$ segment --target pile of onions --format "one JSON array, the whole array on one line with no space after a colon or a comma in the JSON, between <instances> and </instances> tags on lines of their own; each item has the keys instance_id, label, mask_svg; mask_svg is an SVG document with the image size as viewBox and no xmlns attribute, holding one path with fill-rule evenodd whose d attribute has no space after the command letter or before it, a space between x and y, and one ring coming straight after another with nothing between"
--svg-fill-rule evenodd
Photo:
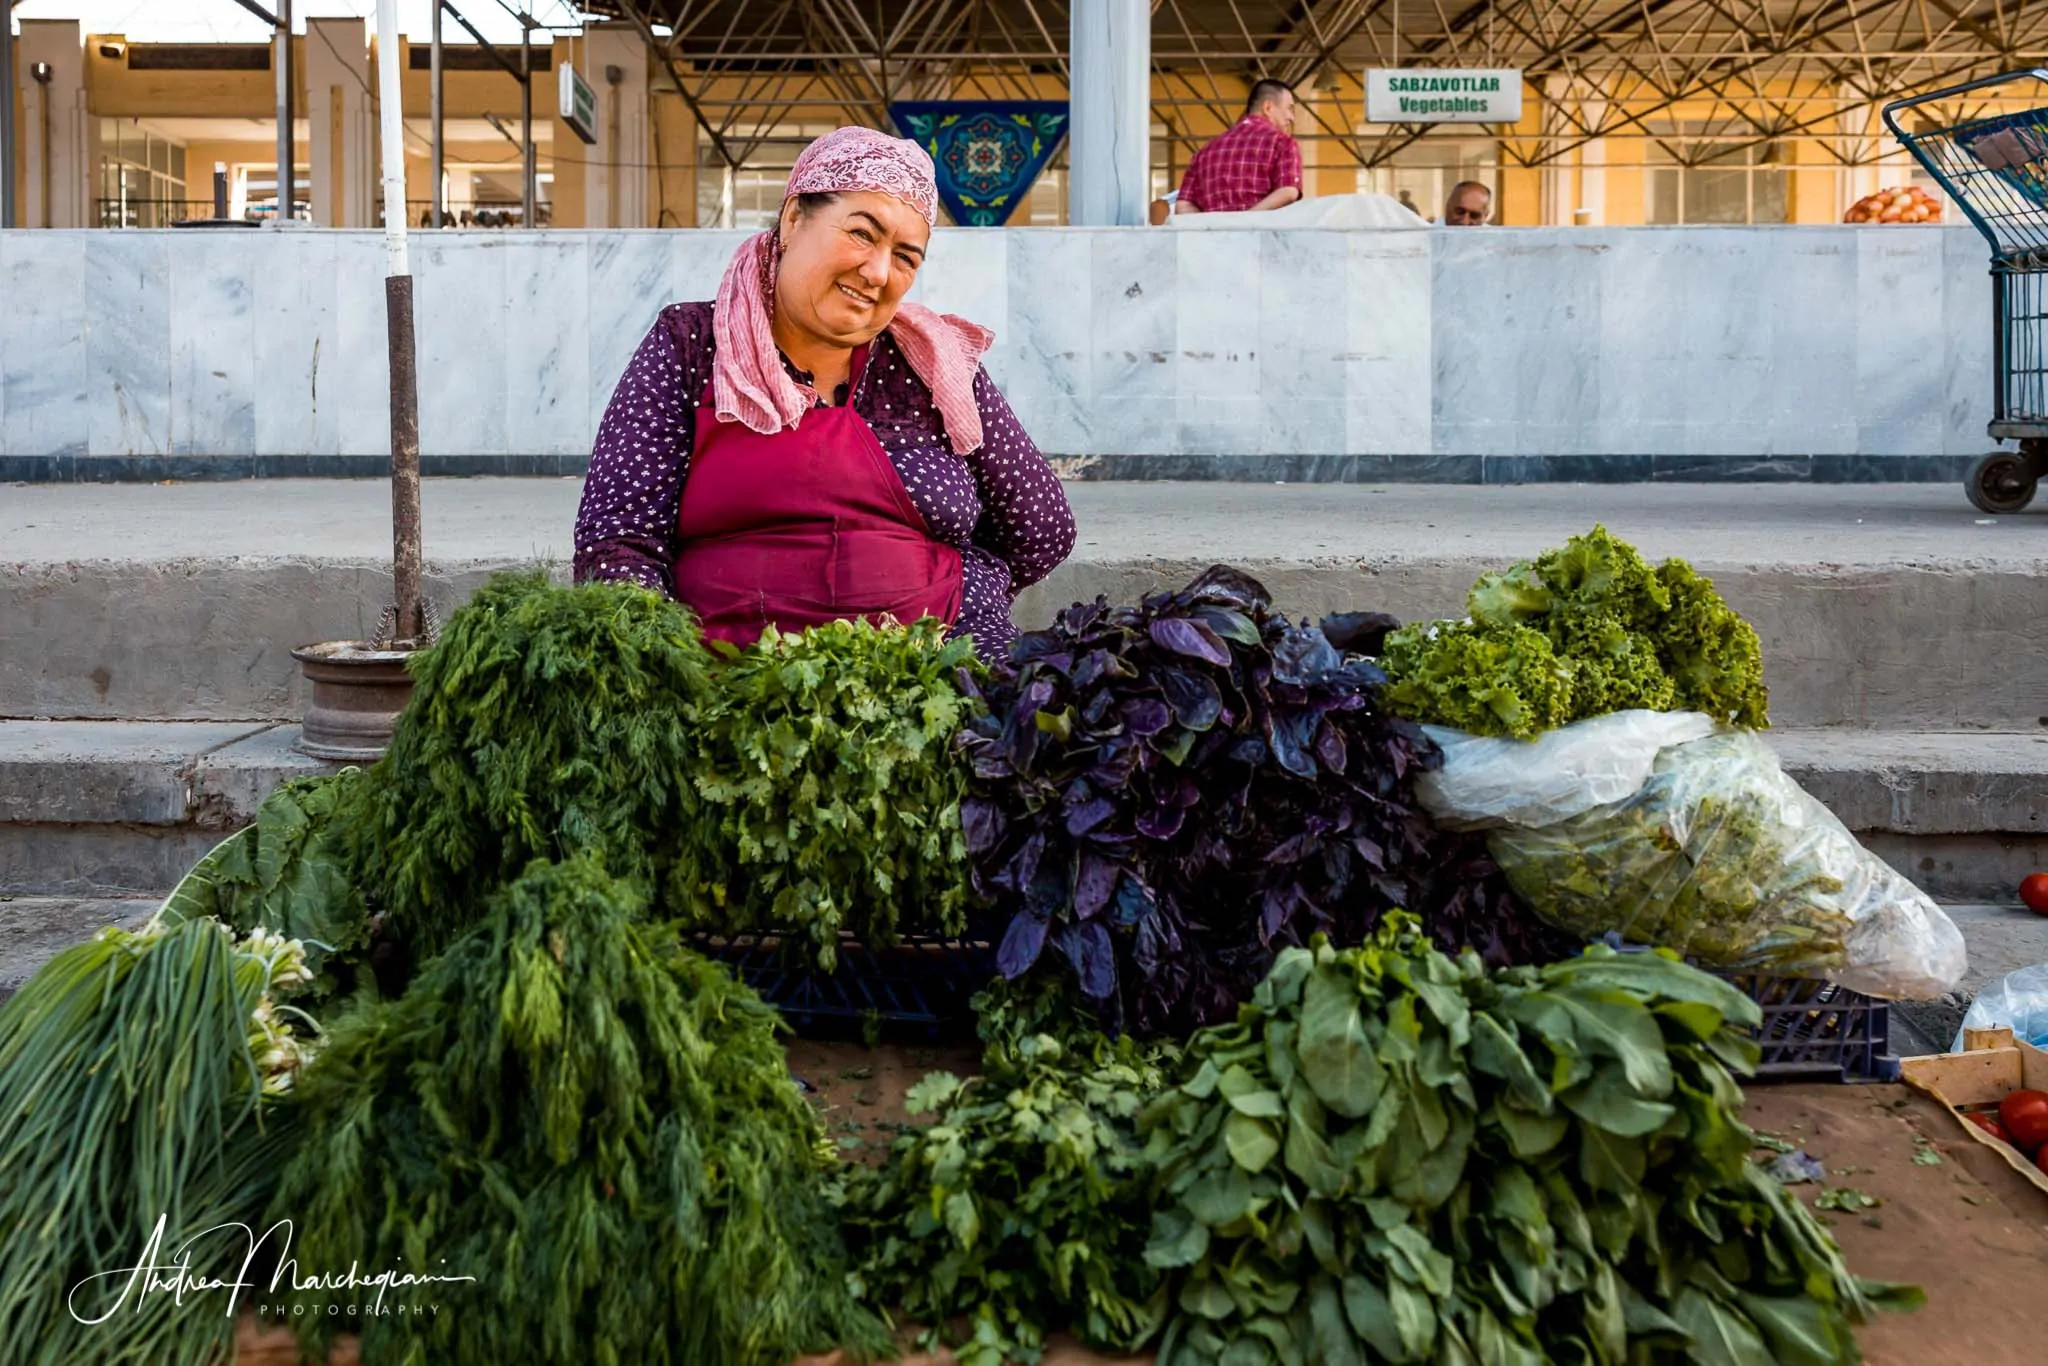
<instances>
[{"instance_id":1,"label":"pile of onions","mask_svg":"<svg viewBox=\"0 0 2048 1366\"><path fill-rule=\"evenodd\" d=\"M1882 189L1859 200L1846 214L1843 221L1852 224L1892 224L1939 223L1942 219L1942 206L1931 194L1917 186Z\"/></svg>"}]
</instances>

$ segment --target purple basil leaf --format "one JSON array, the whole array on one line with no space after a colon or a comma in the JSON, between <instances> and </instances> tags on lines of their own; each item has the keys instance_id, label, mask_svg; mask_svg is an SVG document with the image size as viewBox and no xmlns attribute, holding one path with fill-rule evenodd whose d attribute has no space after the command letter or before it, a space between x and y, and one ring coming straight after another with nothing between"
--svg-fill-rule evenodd
<instances>
[{"instance_id":1,"label":"purple basil leaf","mask_svg":"<svg viewBox=\"0 0 2048 1366\"><path fill-rule=\"evenodd\" d=\"M1204 572L1185 591L1188 598L1237 607L1249 611L1270 607L1271 597L1262 583L1232 566L1217 565Z\"/></svg>"},{"instance_id":2,"label":"purple basil leaf","mask_svg":"<svg viewBox=\"0 0 2048 1366\"><path fill-rule=\"evenodd\" d=\"M1166 840L1171 838L1181 829L1186 812L1178 806L1154 806L1140 814L1136 822L1137 829L1140 834L1154 840Z\"/></svg>"},{"instance_id":3,"label":"purple basil leaf","mask_svg":"<svg viewBox=\"0 0 2048 1366\"><path fill-rule=\"evenodd\" d=\"M1047 836L1041 832L1031 836L1023 845L995 879L995 884L1020 895L1026 894L1037 875L1038 868L1047 846Z\"/></svg>"},{"instance_id":4,"label":"purple basil leaf","mask_svg":"<svg viewBox=\"0 0 2048 1366\"><path fill-rule=\"evenodd\" d=\"M1065 823L1067 834L1078 837L1094 829L1113 816L1116 811L1115 803L1106 798L1097 797L1068 808Z\"/></svg>"},{"instance_id":5,"label":"purple basil leaf","mask_svg":"<svg viewBox=\"0 0 2048 1366\"><path fill-rule=\"evenodd\" d=\"M1083 921L1096 917L1109 902L1117 888L1121 869L1117 863L1098 854L1083 850L1079 858L1073 897L1074 916Z\"/></svg>"},{"instance_id":6,"label":"purple basil leaf","mask_svg":"<svg viewBox=\"0 0 2048 1366\"><path fill-rule=\"evenodd\" d=\"M1211 630L1197 622L1184 618L1164 617L1151 622L1149 632L1153 641L1168 651L1227 668L1231 661L1229 651Z\"/></svg>"},{"instance_id":7,"label":"purple basil leaf","mask_svg":"<svg viewBox=\"0 0 2048 1366\"><path fill-rule=\"evenodd\" d=\"M1162 666L1155 669L1155 679L1179 724L1190 731L1207 731L1219 718L1223 707L1220 692L1213 678L1191 670Z\"/></svg>"},{"instance_id":8,"label":"purple basil leaf","mask_svg":"<svg viewBox=\"0 0 2048 1366\"><path fill-rule=\"evenodd\" d=\"M1263 643L1258 626L1245 613L1228 607L1205 605L1196 608L1190 615L1220 638L1236 644L1257 648Z\"/></svg>"},{"instance_id":9,"label":"purple basil leaf","mask_svg":"<svg viewBox=\"0 0 2048 1366\"><path fill-rule=\"evenodd\" d=\"M1014 980L1030 969L1042 952L1047 930L1046 920L1027 911L1013 916L1000 945L997 956L997 968L1004 978Z\"/></svg>"},{"instance_id":10,"label":"purple basil leaf","mask_svg":"<svg viewBox=\"0 0 2048 1366\"><path fill-rule=\"evenodd\" d=\"M1343 670L1343 659L1319 630L1309 627L1290 629L1273 649L1273 675L1276 681L1291 685L1313 685Z\"/></svg>"},{"instance_id":11,"label":"purple basil leaf","mask_svg":"<svg viewBox=\"0 0 2048 1366\"><path fill-rule=\"evenodd\" d=\"M1116 983L1115 956L1108 932L1100 922L1090 922L1064 926L1059 935L1059 947L1073 967L1083 995L1092 1001L1102 1001L1114 992Z\"/></svg>"},{"instance_id":12,"label":"purple basil leaf","mask_svg":"<svg viewBox=\"0 0 2048 1366\"><path fill-rule=\"evenodd\" d=\"M1324 768L1334 775L1343 775L1347 769L1348 754L1342 733L1326 719L1318 730L1314 747L1315 753Z\"/></svg>"},{"instance_id":13,"label":"purple basil leaf","mask_svg":"<svg viewBox=\"0 0 2048 1366\"><path fill-rule=\"evenodd\" d=\"M1006 822L994 802L984 798L968 797L962 801L960 808L963 830L970 854L986 853L995 847L1005 828Z\"/></svg>"},{"instance_id":14,"label":"purple basil leaf","mask_svg":"<svg viewBox=\"0 0 2048 1366\"><path fill-rule=\"evenodd\" d=\"M1149 737L1166 729L1172 722L1172 713L1165 703L1155 698L1137 697L1124 702L1122 708L1126 727L1131 734L1142 737Z\"/></svg>"},{"instance_id":15,"label":"purple basil leaf","mask_svg":"<svg viewBox=\"0 0 2048 1366\"><path fill-rule=\"evenodd\" d=\"M1303 733L1305 724L1310 727L1320 723L1320 717L1313 713L1297 713L1289 716L1274 718L1269 737L1275 759L1287 771L1301 777L1313 779L1317 774L1317 764L1308 747L1309 735Z\"/></svg>"},{"instance_id":16,"label":"purple basil leaf","mask_svg":"<svg viewBox=\"0 0 2048 1366\"><path fill-rule=\"evenodd\" d=\"M1335 614L1322 618L1319 627L1335 648L1350 654L1377 656L1381 654L1386 636L1401 625L1399 619L1385 613L1365 611Z\"/></svg>"},{"instance_id":17,"label":"purple basil leaf","mask_svg":"<svg viewBox=\"0 0 2048 1366\"><path fill-rule=\"evenodd\" d=\"M1134 871L1126 873L1117 885L1113 918L1117 926L1127 928L1135 925L1152 914L1155 903L1151 892Z\"/></svg>"}]
</instances>

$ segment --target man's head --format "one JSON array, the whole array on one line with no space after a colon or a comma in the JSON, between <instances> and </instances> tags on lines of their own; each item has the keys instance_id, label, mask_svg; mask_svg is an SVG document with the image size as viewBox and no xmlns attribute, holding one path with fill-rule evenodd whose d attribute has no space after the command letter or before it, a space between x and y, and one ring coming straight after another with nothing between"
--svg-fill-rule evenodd
<instances>
[{"instance_id":1,"label":"man's head","mask_svg":"<svg viewBox=\"0 0 2048 1366\"><path fill-rule=\"evenodd\" d=\"M1490 189L1480 182L1465 181L1454 186L1446 201L1442 220L1445 226L1479 226L1485 224L1490 216L1492 196Z\"/></svg>"},{"instance_id":2,"label":"man's head","mask_svg":"<svg viewBox=\"0 0 2048 1366\"><path fill-rule=\"evenodd\" d=\"M1246 117L1263 117L1285 132L1292 134L1296 109L1296 97L1288 83L1273 79L1261 79L1252 86L1246 109Z\"/></svg>"}]
</instances>

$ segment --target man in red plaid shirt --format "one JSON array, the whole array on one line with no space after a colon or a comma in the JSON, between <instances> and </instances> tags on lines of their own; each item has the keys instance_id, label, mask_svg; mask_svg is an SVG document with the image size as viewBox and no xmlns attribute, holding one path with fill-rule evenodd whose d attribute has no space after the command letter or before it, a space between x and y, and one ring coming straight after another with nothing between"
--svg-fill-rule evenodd
<instances>
[{"instance_id":1,"label":"man in red plaid shirt","mask_svg":"<svg viewBox=\"0 0 2048 1366\"><path fill-rule=\"evenodd\" d=\"M1153 206L1152 221L1161 224L1173 213L1229 212L1277 209L1302 198L1302 161L1300 149L1291 134L1296 108L1295 94L1286 83L1264 78L1252 87L1245 115L1233 127L1201 148L1191 159L1174 202L1160 201Z\"/></svg>"}]
</instances>

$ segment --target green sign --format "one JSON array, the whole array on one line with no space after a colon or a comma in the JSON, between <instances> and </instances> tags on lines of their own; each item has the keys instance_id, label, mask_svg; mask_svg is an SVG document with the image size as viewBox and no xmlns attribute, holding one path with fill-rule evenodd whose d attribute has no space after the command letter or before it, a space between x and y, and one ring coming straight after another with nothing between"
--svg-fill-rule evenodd
<instances>
[{"instance_id":1,"label":"green sign","mask_svg":"<svg viewBox=\"0 0 2048 1366\"><path fill-rule=\"evenodd\" d=\"M560 66L558 79L559 117L585 144L595 144L596 99L594 89L578 75L571 65L565 62Z\"/></svg>"}]
</instances>

